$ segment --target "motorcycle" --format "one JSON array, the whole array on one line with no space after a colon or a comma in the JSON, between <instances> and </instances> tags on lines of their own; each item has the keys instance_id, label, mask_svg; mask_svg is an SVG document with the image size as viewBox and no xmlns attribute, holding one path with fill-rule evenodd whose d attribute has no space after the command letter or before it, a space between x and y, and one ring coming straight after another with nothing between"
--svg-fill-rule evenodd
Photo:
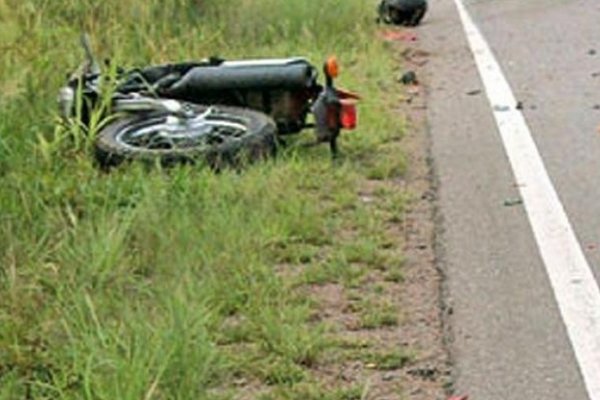
<instances>
[{"instance_id":1,"label":"motorcycle","mask_svg":"<svg viewBox=\"0 0 600 400\"><path fill-rule=\"evenodd\" d=\"M318 69L303 57L230 61L212 57L205 60L159 65L127 70L118 68L113 79L114 84L102 117L109 121L96 132L95 153L98 163L104 167L114 166L128 160L157 160L163 164L203 161L216 168L238 164L241 160L252 161L275 155L280 137L314 127L317 143L328 142L333 156L338 154L337 139L342 129L355 129L357 122L356 103L359 95L334 87L334 79L339 75L339 67L334 57L324 62L325 85L318 84ZM84 126L89 126L92 116L106 94L106 77L93 55L88 38L84 36L82 42L87 60L59 92L59 102L62 116L67 119L77 118ZM311 114L313 122L307 122Z\"/></svg>"}]
</instances>

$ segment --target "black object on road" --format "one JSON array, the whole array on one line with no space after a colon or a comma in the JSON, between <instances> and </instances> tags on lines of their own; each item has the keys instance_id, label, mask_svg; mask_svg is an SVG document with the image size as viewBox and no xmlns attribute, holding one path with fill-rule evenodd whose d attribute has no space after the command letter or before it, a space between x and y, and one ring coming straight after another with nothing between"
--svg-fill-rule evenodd
<instances>
[{"instance_id":1,"label":"black object on road","mask_svg":"<svg viewBox=\"0 0 600 400\"><path fill-rule=\"evenodd\" d=\"M394 24L408 26L418 26L427 11L427 0L382 0L378 7L378 16L377 21L389 24Z\"/></svg>"},{"instance_id":2,"label":"black object on road","mask_svg":"<svg viewBox=\"0 0 600 400\"><path fill-rule=\"evenodd\" d=\"M418 84L418 81L416 73L411 70L406 72L400 77L400 82L405 85Z\"/></svg>"}]
</instances>

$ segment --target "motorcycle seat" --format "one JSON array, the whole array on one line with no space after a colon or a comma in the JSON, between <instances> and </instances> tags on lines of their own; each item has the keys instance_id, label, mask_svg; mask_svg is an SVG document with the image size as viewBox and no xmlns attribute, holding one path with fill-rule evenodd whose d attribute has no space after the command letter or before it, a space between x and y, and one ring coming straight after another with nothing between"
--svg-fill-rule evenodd
<instances>
[{"instance_id":1,"label":"motorcycle seat","mask_svg":"<svg viewBox=\"0 0 600 400\"><path fill-rule=\"evenodd\" d=\"M301 57L293 57L289 58L265 59L234 60L225 61L220 65L227 68L235 68L258 67L277 67L288 66L294 64L309 64L305 58Z\"/></svg>"},{"instance_id":2,"label":"motorcycle seat","mask_svg":"<svg viewBox=\"0 0 600 400\"><path fill-rule=\"evenodd\" d=\"M182 95L204 91L211 92L225 90L289 90L311 88L316 85L317 71L306 59L298 57L297 58L254 60L227 61L215 66L199 66L192 68L183 75L181 79L168 88L168 93L172 95Z\"/></svg>"}]
</instances>

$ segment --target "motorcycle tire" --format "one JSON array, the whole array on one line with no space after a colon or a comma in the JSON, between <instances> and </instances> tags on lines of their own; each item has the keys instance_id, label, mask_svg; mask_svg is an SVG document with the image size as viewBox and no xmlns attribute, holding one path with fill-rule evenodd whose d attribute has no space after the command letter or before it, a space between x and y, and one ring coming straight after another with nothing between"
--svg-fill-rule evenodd
<instances>
[{"instance_id":1,"label":"motorcycle tire","mask_svg":"<svg viewBox=\"0 0 600 400\"><path fill-rule=\"evenodd\" d=\"M230 166L236 167L246 162L251 162L274 156L276 151L276 126L271 118L260 112L244 108L225 106L213 106L186 104L189 111L194 113L183 118L164 112L154 112L127 114L110 123L99 132L96 139L96 159L101 167L108 168L116 166L126 161L138 160L167 166L180 163L192 163L203 162L215 169ZM202 120L201 116L208 112L208 116Z\"/></svg>"}]
</instances>

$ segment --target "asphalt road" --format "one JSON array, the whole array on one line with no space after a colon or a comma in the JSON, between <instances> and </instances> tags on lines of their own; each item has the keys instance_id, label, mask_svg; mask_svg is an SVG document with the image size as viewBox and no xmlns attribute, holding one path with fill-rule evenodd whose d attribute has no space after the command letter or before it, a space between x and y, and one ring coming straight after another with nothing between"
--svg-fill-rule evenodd
<instances>
[{"instance_id":1,"label":"asphalt road","mask_svg":"<svg viewBox=\"0 0 600 400\"><path fill-rule=\"evenodd\" d=\"M432 156L439 186L440 232L438 237L441 265L446 270L453 337L452 348L457 392L469 394L472 400L530 399L535 400L589 400L576 359L524 207L520 204L506 205L520 196L505 150L453 0L430 0L430 10L422 26L417 30L422 48L431 53L427 81L429 96L428 118L432 145ZM495 54L516 97L522 103L523 112L544 163L596 279L600 277L600 126L600 4L595 0L464 0L469 12Z\"/></svg>"}]
</instances>

